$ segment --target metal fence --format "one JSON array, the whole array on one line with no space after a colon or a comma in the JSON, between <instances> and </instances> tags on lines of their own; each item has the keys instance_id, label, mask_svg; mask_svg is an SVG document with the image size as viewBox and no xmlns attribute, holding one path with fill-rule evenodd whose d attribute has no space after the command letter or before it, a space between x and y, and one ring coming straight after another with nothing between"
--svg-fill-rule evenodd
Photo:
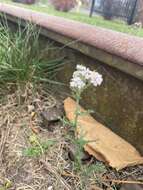
<instances>
[{"instance_id":1,"label":"metal fence","mask_svg":"<svg viewBox=\"0 0 143 190\"><path fill-rule=\"evenodd\" d=\"M92 5L91 7L90 16L92 16L93 12L103 15L105 17L111 18L115 17L117 18L121 18L126 21L127 21L128 24L132 24L137 7L137 4L138 0L92 0Z\"/></svg>"}]
</instances>

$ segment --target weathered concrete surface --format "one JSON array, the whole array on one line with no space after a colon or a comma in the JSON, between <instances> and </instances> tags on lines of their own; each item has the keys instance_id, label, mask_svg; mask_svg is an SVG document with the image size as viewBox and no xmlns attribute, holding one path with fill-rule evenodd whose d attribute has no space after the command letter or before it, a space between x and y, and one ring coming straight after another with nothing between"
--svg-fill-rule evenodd
<instances>
[{"instance_id":1,"label":"weathered concrete surface","mask_svg":"<svg viewBox=\"0 0 143 190\"><path fill-rule=\"evenodd\" d=\"M126 74L101 63L98 61L90 58L84 55L70 49L66 48L63 53L64 54L68 55L69 60L73 62L65 66L65 70L59 73L59 80L65 82L63 83L69 84L70 79L75 68L76 64L82 64L94 70L96 69L98 71L103 75L104 81L101 87L88 89L84 94L82 104L86 108L93 109L95 113L93 114L95 118L103 123L129 142L133 145L143 154L143 83L139 80Z\"/></svg>"}]
</instances>

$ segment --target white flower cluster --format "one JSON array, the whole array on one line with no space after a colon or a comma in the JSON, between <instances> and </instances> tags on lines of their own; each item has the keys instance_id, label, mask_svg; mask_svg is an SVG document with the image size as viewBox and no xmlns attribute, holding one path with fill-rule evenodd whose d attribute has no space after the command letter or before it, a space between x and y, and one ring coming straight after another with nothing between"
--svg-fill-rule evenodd
<instances>
[{"instance_id":1,"label":"white flower cluster","mask_svg":"<svg viewBox=\"0 0 143 190\"><path fill-rule=\"evenodd\" d=\"M76 70L73 74L73 78L71 79L70 86L73 90L83 90L87 85L91 84L96 87L100 85L101 85L101 84L103 80L102 75L95 71L91 71L90 69L85 67L86 66L78 65L77 64Z\"/></svg>"}]
</instances>

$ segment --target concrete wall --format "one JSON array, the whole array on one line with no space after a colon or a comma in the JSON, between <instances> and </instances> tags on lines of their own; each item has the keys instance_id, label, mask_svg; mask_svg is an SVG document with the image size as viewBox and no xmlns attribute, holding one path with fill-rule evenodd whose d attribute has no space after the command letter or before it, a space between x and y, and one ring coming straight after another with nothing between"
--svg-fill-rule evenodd
<instances>
[{"instance_id":1,"label":"concrete wall","mask_svg":"<svg viewBox=\"0 0 143 190\"><path fill-rule=\"evenodd\" d=\"M115 132L135 146L143 155L143 39L112 31L98 28L77 22L71 21L61 18L45 15L47 14L38 13L25 9L3 4L0 4L0 11L6 14L8 20L14 24L17 24L19 18L23 20L22 25L28 20L38 24L41 28L41 42L45 45L47 44L49 39L54 42L54 45L62 48L57 50L56 55L65 56L69 61L69 63L65 65L64 71L60 72L58 76L60 81L68 84L77 63L78 64L82 64L90 68L98 71L103 75L104 81L101 87L96 89L92 88L87 90L84 94L82 103L86 108L93 109L95 112L94 116L100 121L105 124Z\"/></svg>"},{"instance_id":2,"label":"concrete wall","mask_svg":"<svg viewBox=\"0 0 143 190\"><path fill-rule=\"evenodd\" d=\"M135 146L143 153L143 85L142 81L137 79L122 72L107 65L105 65L97 60L91 58L76 51L66 48L65 51L68 56L71 61L72 59L72 64L68 64L65 68L65 71L60 74L59 79L67 84L68 84L77 63L82 64L94 70L96 69L98 71L103 75L104 81L102 85L96 89L92 88L88 89L84 94L82 104L85 107L89 109L93 109L95 112L94 116L100 121L110 128L115 132Z\"/></svg>"}]
</instances>

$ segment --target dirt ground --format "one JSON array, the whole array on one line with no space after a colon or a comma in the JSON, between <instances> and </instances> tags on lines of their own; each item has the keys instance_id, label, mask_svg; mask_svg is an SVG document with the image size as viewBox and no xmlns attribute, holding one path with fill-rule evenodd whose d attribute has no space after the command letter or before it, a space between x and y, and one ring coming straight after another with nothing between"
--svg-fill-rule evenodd
<instances>
[{"instance_id":1,"label":"dirt ground","mask_svg":"<svg viewBox=\"0 0 143 190\"><path fill-rule=\"evenodd\" d=\"M82 167L86 170L75 170L74 162L69 159L68 152L70 144L66 138L69 132L69 126L63 126L62 122L51 123L52 131L47 130L46 125L43 129L40 113L58 102L52 95L48 95L36 93L25 98L23 102L19 105L16 93L14 94L8 95L1 101L0 110L0 190L97 190L97 186L105 190L114 190L121 189L123 181L127 181L127 185L129 180L133 182L136 181L143 182L143 166L130 167L118 172L99 162L95 159L91 158L85 162ZM94 166L94 170L88 170L89 166ZM134 188L129 190L135 190Z\"/></svg>"}]
</instances>

